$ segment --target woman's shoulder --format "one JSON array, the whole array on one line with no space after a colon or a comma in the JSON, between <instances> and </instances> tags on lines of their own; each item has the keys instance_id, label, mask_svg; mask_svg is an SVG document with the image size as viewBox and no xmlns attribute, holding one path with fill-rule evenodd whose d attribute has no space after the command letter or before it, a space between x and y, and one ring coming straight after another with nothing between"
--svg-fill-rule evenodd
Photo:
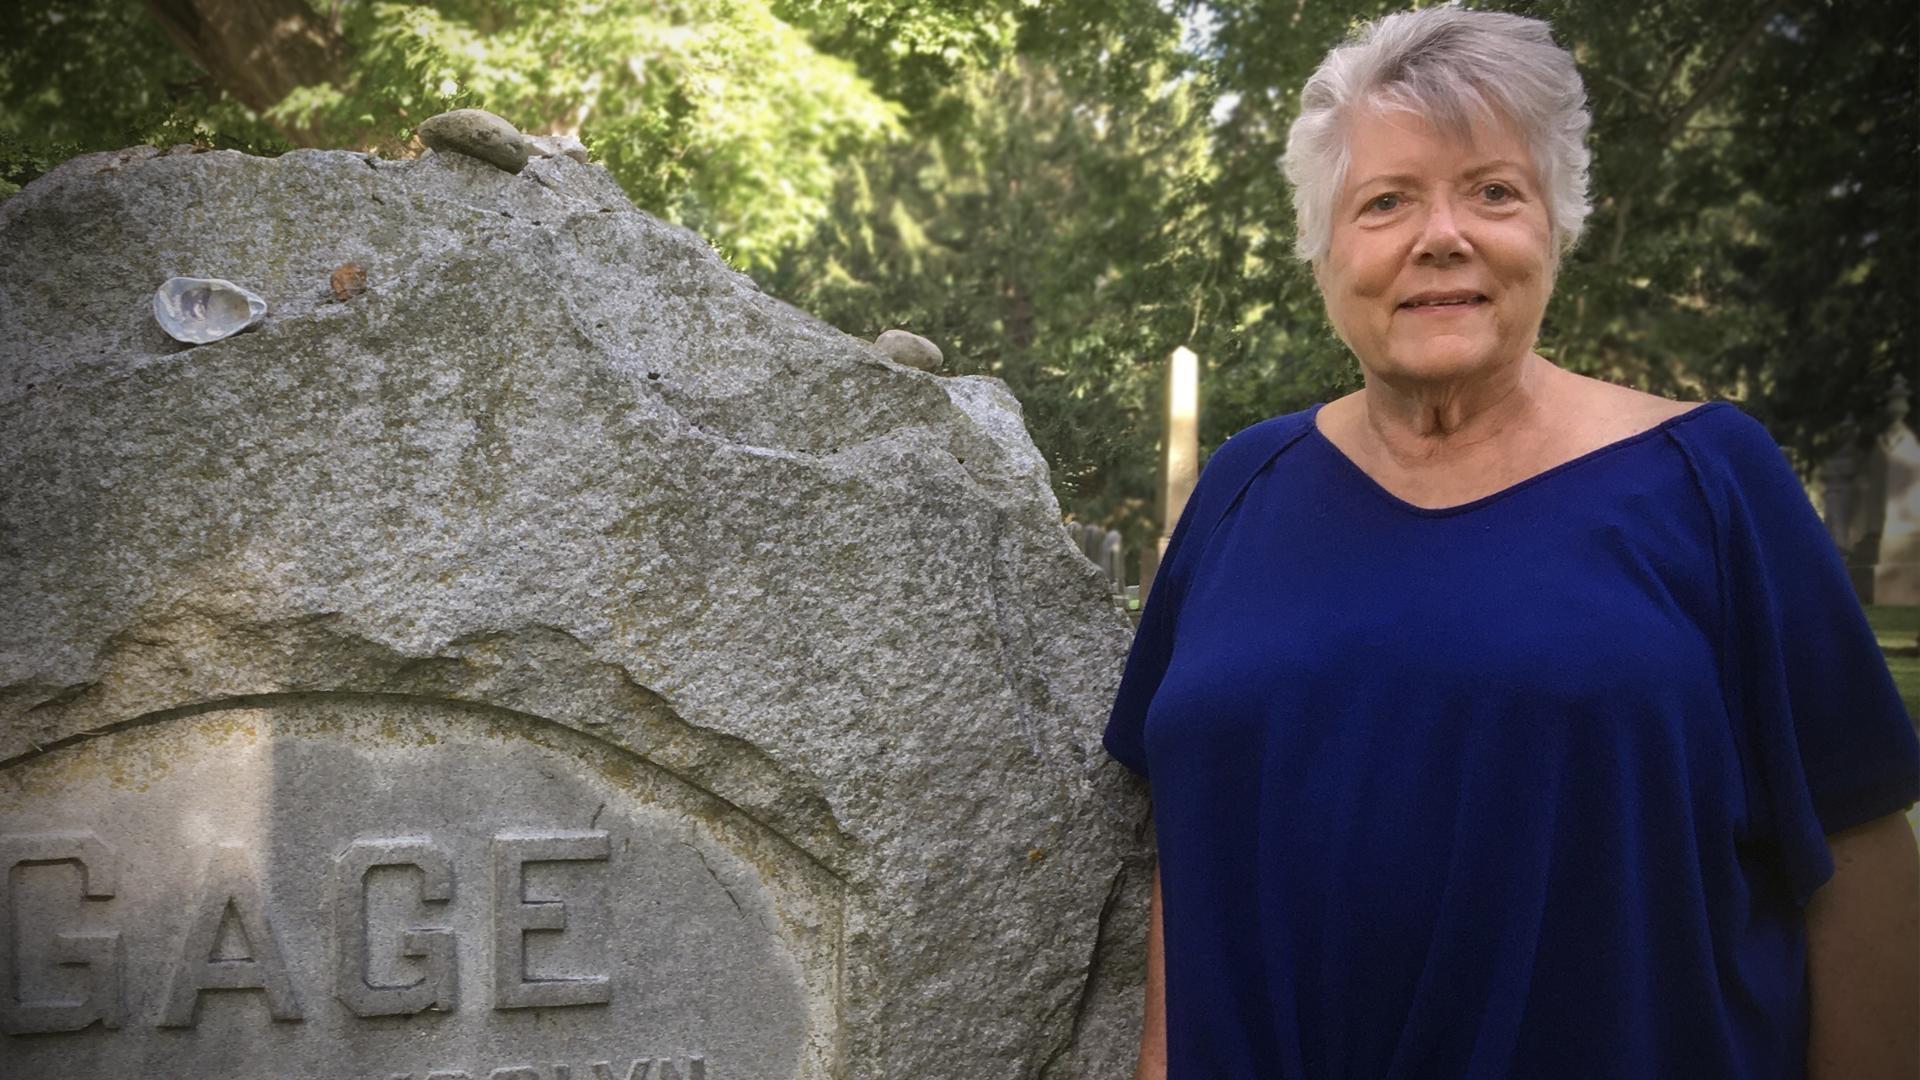
<instances>
[{"instance_id":1,"label":"woman's shoulder","mask_svg":"<svg viewBox=\"0 0 1920 1080\"><path fill-rule=\"evenodd\" d=\"M1182 514L1183 519L1215 523L1235 504L1257 475L1311 429L1315 407L1267 419L1241 430L1228 438L1209 456Z\"/></svg>"},{"instance_id":2,"label":"woman's shoulder","mask_svg":"<svg viewBox=\"0 0 1920 1080\"><path fill-rule=\"evenodd\" d=\"M1704 481L1739 485L1745 482L1787 483L1796 491L1800 490L1798 479L1782 448L1763 424L1729 401L1696 403L1661 424L1675 442L1681 445Z\"/></svg>"},{"instance_id":3,"label":"woman's shoulder","mask_svg":"<svg viewBox=\"0 0 1920 1080\"><path fill-rule=\"evenodd\" d=\"M1733 403L1719 401L1700 404L1665 421L1661 430L1684 458L1698 492L1721 529L1736 533L1789 531L1831 545L1797 471L1766 427Z\"/></svg>"},{"instance_id":4,"label":"woman's shoulder","mask_svg":"<svg viewBox=\"0 0 1920 1080\"><path fill-rule=\"evenodd\" d=\"M1562 370L1560 391L1554 400L1562 416L1569 419L1585 440L1597 447L1630 439L1681 419L1703 407L1702 402L1673 399Z\"/></svg>"},{"instance_id":5,"label":"woman's shoulder","mask_svg":"<svg viewBox=\"0 0 1920 1080\"><path fill-rule=\"evenodd\" d=\"M1244 428L1230 436L1215 453L1215 459L1223 454L1242 455L1259 452L1262 448L1270 452L1294 441L1311 429L1316 414L1323 406L1316 404L1298 411L1272 417Z\"/></svg>"},{"instance_id":6,"label":"woman's shoulder","mask_svg":"<svg viewBox=\"0 0 1920 1080\"><path fill-rule=\"evenodd\" d=\"M1312 430L1315 414L1321 406L1315 405L1303 410L1266 419L1230 435L1209 457L1200 479L1204 487L1230 486L1235 487Z\"/></svg>"},{"instance_id":7,"label":"woman's shoulder","mask_svg":"<svg viewBox=\"0 0 1920 1080\"><path fill-rule=\"evenodd\" d=\"M1678 400L1579 376L1584 401L1577 408L1593 427L1588 437L1596 445L1609 445L1661 433L1681 445L1698 470L1731 478L1757 470L1773 473L1786 465L1781 449L1764 426L1731 402Z\"/></svg>"}]
</instances>

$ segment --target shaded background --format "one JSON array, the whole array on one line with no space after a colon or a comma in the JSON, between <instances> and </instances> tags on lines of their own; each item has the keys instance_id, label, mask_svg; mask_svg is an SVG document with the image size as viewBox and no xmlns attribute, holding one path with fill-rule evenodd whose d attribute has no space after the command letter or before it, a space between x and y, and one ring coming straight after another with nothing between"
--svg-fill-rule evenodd
<instances>
[{"instance_id":1,"label":"shaded background","mask_svg":"<svg viewBox=\"0 0 1920 1080\"><path fill-rule=\"evenodd\" d=\"M1351 25L1405 4L1311 0L494 0L14 0L0 17L0 196L75 153L147 142L275 152L302 145L413 153L412 126L449 107L486 106L529 132L577 135L642 208L696 229L766 289L860 337L903 326L940 344L950 373L993 373L1013 386L1069 514L1122 528L1132 547L1152 534L1164 357L1182 344L1201 356L1203 447L1253 422L1357 387L1358 371L1327 325L1305 268L1293 261L1290 198L1276 166L1300 84ZM1578 60L1592 101L1595 210L1548 314L1541 351L1576 369L1678 397L1732 397L1762 419L1807 471L1886 428L1897 372L1916 378L1916 176L1920 174L1920 6L1909 0L1540 0L1471 4L1545 17Z\"/></svg>"}]
</instances>

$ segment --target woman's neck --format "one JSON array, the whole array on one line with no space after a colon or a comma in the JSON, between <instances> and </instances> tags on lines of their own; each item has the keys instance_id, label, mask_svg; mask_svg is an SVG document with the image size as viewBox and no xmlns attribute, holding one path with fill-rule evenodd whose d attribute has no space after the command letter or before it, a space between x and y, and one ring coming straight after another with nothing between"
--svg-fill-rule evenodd
<instances>
[{"instance_id":1,"label":"woman's neck","mask_svg":"<svg viewBox=\"0 0 1920 1080\"><path fill-rule=\"evenodd\" d=\"M1396 383L1370 376L1361 394L1362 420L1388 456L1396 465L1416 469L1498 451L1511 437L1534 428L1547 383L1558 370L1536 353L1471 380Z\"/></svg>"}]
</instances>

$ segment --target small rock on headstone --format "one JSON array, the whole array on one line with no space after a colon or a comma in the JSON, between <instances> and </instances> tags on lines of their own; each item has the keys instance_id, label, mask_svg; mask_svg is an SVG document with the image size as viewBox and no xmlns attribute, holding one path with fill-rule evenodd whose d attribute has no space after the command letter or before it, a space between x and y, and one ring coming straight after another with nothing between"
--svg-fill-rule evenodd
<instances>
[{"instance_id":1,"label":"small rock on headstone","mask_svg":"<svg viewBox=\"0 0 1920 1080\"><path fill-rule=\"evenodd\" d=\"M928 339L906 331L895 329L882 332L874 342L874 346L898 364L924 371L934 371L940 367L943 357L940 349Z\"/></svg>"},{"instance_id":2,"label":"small rock on headstone","mask_svg":"<svg viewBox=\"0 0 1920 1080\"><path fill-rule=\"evenodd\" d=\"M485 110L468 108L439 114L422 122L416 132L423 144L437 152L462 154L480 159L505 171L517 174L524 168L529 158L529 148L526 138L511 124L502 118Z\"/></svg>"},{"instance_id":3,"label":"small rock on headstone","mask_svg":"<svg viewBox=\"0 0 1920 1080\"><path fill-rule=\"evenodd\" d=\"M366 269L355 261L342 264L333 271L330 277L330 289L335 300L343 302L350 300L364 293L367 287Z\"/></svg>"}]
</instances>

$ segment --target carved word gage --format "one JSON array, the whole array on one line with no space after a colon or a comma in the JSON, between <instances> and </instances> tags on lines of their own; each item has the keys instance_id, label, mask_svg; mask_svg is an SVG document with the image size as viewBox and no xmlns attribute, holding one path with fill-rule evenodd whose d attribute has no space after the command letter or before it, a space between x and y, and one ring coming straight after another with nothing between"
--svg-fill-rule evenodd
<instances>
[{"instance_id":1,"label":"carved word gage","mask_svg":"<svg viewBox=\"0 0 1920 1080\"><path fill-rule=\"evenodd\" d=\"M27 921L19 909L22 875L41 867L71 866L79 872L73 912L104 911L121 891L118 852L89 830L0 835L0 1030L16 1035L79 1031L96 1023L111 1031L125 1023L125 946L121 930L55 929L31 951L20 940L28 922L46 932L46 911ZM419 904L436 915L449 910L456 897L457 869L447 851L428 837L353 840L335 859L331 901L333 995L357 1018L458 1009L458 941L453 928L433 925L403 928L389 946L424 972L405 985L374 982L375 949L368 891L376 869L414 870ZM212 991L259 992L273 1021L298 1022L305 1016L256 861L244 847L222 843L208 849L197 893L183 924L156 1026L194 1027L202 994ZM567 903L527 897L526 868L534 863L608 863L612 845L606 831L505 831L491 838L489 856L492 891L492 1006L497 1009L552 1008L608 1004L613 996L609 976L534 977L528 971L527 946L531 933L560 934L568 925ZM30 974L51 977L57 972L23 970L35 957L43 967L77 970L85 987L77 996L32 996ZM225 940L245 946L221 951L224 930Z\"/></svg>"}]
</instances>

